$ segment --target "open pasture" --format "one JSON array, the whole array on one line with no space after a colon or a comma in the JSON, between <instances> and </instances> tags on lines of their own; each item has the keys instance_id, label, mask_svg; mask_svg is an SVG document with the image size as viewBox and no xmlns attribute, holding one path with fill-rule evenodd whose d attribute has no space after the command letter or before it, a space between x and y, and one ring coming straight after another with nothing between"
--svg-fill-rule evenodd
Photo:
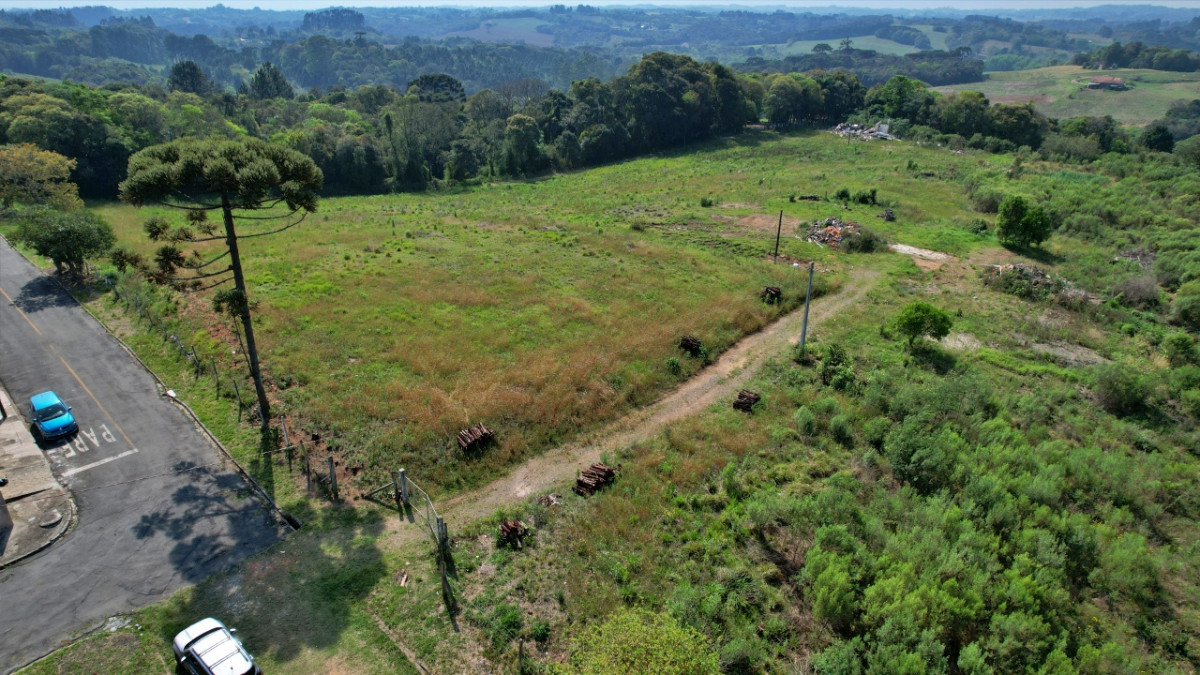
<instances>
[{"instance_id":1,"label":"open pasture","mask_svg":"<svg viewBox=\"0 0 1200 675\"><path fill-rule=\"evenodd\" d=\"M785 136L765 132L717 142L686 154L669 154L536 181L490 185L449 192L328 199L300 226L271 237L245 240L243 251L265 365L292 426L334 439L343 463L366 487L402 465L437 489L476 484L498 470L651 401L703 366L704 359L689 357L675 346L684 334L699 336L711 357L803 301L806 261L818 261L818 291L837 286L840 265L829 251L801 239L808 222L830 216L862 222L890 238L903 234L904 243L961 254L982 241L968 232L965 199L954 178L991 159L899 144L867 144L814 132ZM136 242L148 256L155 248L137 229L154 210L112 206L102 209L126 242ZM479 456L464 456L452 441L459 430L480 422L497 432L497 443ZM876 188L879 206L826 202L843 186L854 192ZM769 306L757 297L765 285L782 287L783 303ZM784 221L779 263L771 264L779 212ZM886 204L899 214L894 224L875 217ZM790 200L793 195L818 194L820 201Z\"/></svg>"}]
</instances>

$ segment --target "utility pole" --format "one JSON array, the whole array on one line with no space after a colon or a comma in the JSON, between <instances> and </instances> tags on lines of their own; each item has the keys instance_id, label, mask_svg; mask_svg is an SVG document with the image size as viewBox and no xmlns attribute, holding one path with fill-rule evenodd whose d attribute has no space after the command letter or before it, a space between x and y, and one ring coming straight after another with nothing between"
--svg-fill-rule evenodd
<instances>
[{"instance_id":1,"label":"utility pole","mask_svg":"<svg viewBox=\"0 0 1200 675\"><path fill-rule=\"evenodd\" d=\"M806 337L812 291L812 284L815 265L815 261L810 261L805 307L802 325L802 332L800 344L800 353L803 358L805 354Z\"/></svg>"}]
</instances>

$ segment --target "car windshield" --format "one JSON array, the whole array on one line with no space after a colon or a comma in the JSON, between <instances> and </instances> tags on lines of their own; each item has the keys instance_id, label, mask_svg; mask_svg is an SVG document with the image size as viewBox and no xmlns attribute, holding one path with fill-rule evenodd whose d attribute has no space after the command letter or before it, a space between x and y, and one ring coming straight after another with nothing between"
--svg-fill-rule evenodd
<instances>
[{"instance_id":1,"label":"car windshield","mask_svg":"<svg viewBox=\"0 0 1200 675\"><path fill-rule=\"evenodd\" d=\"M37 418L40 421L45 421L52 420L67 414L67 409L62 403L56 403L41 409L36 412Z\"/></svg>"}]
</instances>

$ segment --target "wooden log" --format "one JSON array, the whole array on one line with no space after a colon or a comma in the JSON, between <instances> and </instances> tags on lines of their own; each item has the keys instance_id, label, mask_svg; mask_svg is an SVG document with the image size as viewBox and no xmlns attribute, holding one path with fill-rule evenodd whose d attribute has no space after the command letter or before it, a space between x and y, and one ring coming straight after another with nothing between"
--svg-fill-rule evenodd
<instances>
[{"instance_id":1,"label":"wooden log","mask_svg":"<svg viewBox=\"0 0 1200 675\"><path fill-rule=\"evenodd\" d=\"M741 390L733 403L733 408L744 412L753 413L753 406L758 403L761 398L758 394L745 390Z\"/></svg>"},{"instance_id":2,"label":"wooden log","mask_svg":"<svg viewBox=\"0 0 1200 675\"><path fill-rule=\"evenodd\" d=\"M770 286L765 286L759 295L760 299L768 304L775 304L781 301L782 297L782 293L780 287Z\"/></svg>"},{"instance_id":3,"label":"wooden log","mask_svg":"<svg viewBox=\"0 0 1200 675\"><path fill-rule=\"evenodd\" d=\"M703 345L699 339L690 335L685 335L680 339L678 347L687 353L692 356L698 356L702 353Z\"/></svg>"}]
</instances>

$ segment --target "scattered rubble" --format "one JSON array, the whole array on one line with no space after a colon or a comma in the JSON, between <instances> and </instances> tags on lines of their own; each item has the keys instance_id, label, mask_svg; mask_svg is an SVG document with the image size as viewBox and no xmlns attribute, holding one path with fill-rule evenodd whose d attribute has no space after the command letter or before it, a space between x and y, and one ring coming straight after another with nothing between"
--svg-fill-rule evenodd
<instances>
[{"instance_id":1,"label":"scattered rubble","mask_svg":"<svg viewBox=\"0 0 1200 675\"><path fill-rule=\"evenodd\" d=\"M476 451L494 441L495 437L494 432L486 427L481 423L472 426L457 433L457 441L460 449L466 452Z\"/></svg>"},{"instance_id":2,"label":"scattered rubble","mask_svg":"<svg viewBox=\"0 0 1200 675\"><path fill-rule=\"evenodd\" d=\"M497 543L501 546L507 546L517 549L521 549L523 538L528 534L528 527L522 522L518 520L506 520L501 522L500 527L500 534Z\"/></svg>"},{"instance_id":3,"label":"scattered rubble","mask_svg":"<svg viewBox=\"0 0 1200 675\"><path fill-rule=\"evenodd\" d=\"M768 304L778 304L782 299L782 293L781 288L773 286L764 286L763 290L760 292L759 296L762 301Z\"/></svg>"},{"instance_id":4,"label":"scattered rubble","mask_svg":"<svg viewBox=\"0 0 1200 675\"><path fill-rule=\"evenodd\" d=\"M553 493L549 493L540 497L536 501L537 503L545 507L556 507L561 505L561 495Z\"/></svg>"},{"instance_id":5,"label":"scattered rubble","mask_svg":"<svg viewBox=\"0 0 1200 675\"><path fill-rule=\"evenodd\" d=\"M807 241L829 246L835 249L847 235L861 227L859 223L843 221L835 217L829 217L822 221L816 221L809 227Z\"/></svg>"},{"instance_id":6,"label":"scattered rubble","mask_svg":"<svg viewBox=\"0 0 1200 675\"><path fill-rule=\"evenodd\" d=\"M1128 260L1136 262L1141 270L1145 270L1150 269L1153 265L1156 256L1154 252L1143 247L1119 251L1113 262L1120 260Z\"/></svg>"},{"instance_id":7,"label":"scattered rubble","mask_svg":"<svg viewBox=\"0 0 1200 675\"><path fill-rule=\"evenodd\" d=\"M573 488L575 493L585 497L590 496L600 489L613 481L617 474L617 468L611 467L601 463L596 463L583 471Z\"/></svg>"},{"instance_id":8,"label":"scattered rubble","mask_svg":"<svg viewBox=\"0 0 1200 675\"><path fill-rule=\"evenodd\" d=\"M994 286L1002 291L1019 297L1032 298L1043 298L1061 293L1068 288L1067 282L1055 279L1039 268L1018 263L1002 265L989 265L984 269L984 285Z\"/></svg>"},{"instance_id":9,"label":"scattered rubble","mask_svg":"<svg viewBox=\"0 0 1200 675\"><path fill-rule=\"evenodd\" d=\"M890 125L886 123L878 123L874 126L868 127L863 125L842 123L833 128L833 133L844 137L855 138L865 141L878 140L900 140L896 137L889 133Z\"/></svg>"},{"instance_id":10,"label":"scattered rubble","mask_svg":"<svg viewBox=\"0 0 1200 675\"><path fill-rule=\"evenodd\" d=\"M733 408L748 413L752 413L754 405L758 403L761 399L761 395L745 390L740 390L733 404Z\"/></svg>"}]
</instances>

